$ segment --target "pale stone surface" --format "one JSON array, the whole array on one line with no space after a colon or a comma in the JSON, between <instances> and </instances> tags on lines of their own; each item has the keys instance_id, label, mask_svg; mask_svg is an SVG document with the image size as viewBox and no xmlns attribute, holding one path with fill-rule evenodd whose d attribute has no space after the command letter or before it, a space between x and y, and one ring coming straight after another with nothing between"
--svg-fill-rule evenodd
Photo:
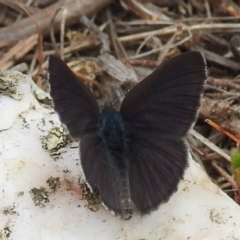
<instances>
[{"instance_id":1,"label":"pale stone surface","mask_svg":"<svg viewBox=\"0 0 240 240\"><path fill-rule=\"evenodd\" d=\"M178 192L171 197L170 201L148 216L142 217L136 215L129 221L124 221L112 215L102 207L96 212L91 212L86 206L86 200L82 200L81 191L78 182L82 175L77 144L73 143L67 145L66 150L55 162L49 152L42 147L42 139L49 133L52 128L61 126L57 116L52 109L47 109L40 105L33 95L33 91L36 87L29 78L19 73L9 74L16 77L18 84L17 88L23 95L21 100L16 100L6 96L0 95L0 225L0 239L4 239L4 229L11 232L9 239L18 240L82 240L157 240L161 239L170 240L202 239L207 240L229 240L240 239L240 207L221 191L211 181L197 164L191 160L184 179L180 184ZM45 207L35 206L29 191L33 188L43 187L50 192L50 188L46 182L49 177L59 177L61 186L56 192L49 195L49 202L45 202ZM15 214L5 214L6 207L14 207ZM18 196L21 192L25 192L22 196Z\"/></svg>"}]
</instances>

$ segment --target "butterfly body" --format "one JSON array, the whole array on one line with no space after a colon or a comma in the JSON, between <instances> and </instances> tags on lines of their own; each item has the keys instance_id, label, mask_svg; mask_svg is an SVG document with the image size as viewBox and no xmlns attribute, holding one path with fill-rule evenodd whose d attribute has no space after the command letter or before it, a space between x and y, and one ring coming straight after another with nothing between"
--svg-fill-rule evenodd
<instances>
[{"instance_id":1,"label":"butterfly body","mask_svg":"<svg viewBox=\"0 0 240 240\"><path fill-rule=\"evenodd\" d=\"M49 79L54 106L59 115L62 122L68 129L72 137L80 139L80 151L81 163L86 180L91 187L99 190L102 202L107 208L115 213L124 217L129 210L137 210L142 214L147 214L156 209L162 203L166 202L177 189L179 183L183 176L188 164L188 148L185 140L185 136L196 120L205 81L207 77L205 58L198 52L193 51L181 54L163 63L151 74L139 83L127 93L118 112L113 109L107 108L100 112L96 99L89 89L73 73L64 62L51 55L49 62Z\"/></svg>"},{"instance_id":2,"label":"butterfly body","mask_svg":"<svg viewBox=\"0 0 240 240\"><path fill-rule=\"evenodd\" d=\"M126 139L126 134L125 125L121 116L120 113L112 109L108 109L102 111L99 118L99 122L98 133L105 145L109 152L110 153L114 156L118 153L124 154L125 151L127 151L127 147L125 143ZM120 164L119 167L121 167Z\"/></svg>"},{"instance_id":3,"label":"butterfly body","mask_svg":"<svg viewBox=\"0 0 240 240\"><path fill-rule=\"evenodd\" d=\"M100 114L99 119L99 124L97 133L101 140L104 145L106 155L104 159L112 177L114 180L115 188L117 189L119 196L122 211L124 212L132 209L131 202L131 197L129 181L129 176L128 178L129 170L129 147L127 134L125 124L120 113L114 109L108 108L103 110Z\"/></svg>"}]
</instances>

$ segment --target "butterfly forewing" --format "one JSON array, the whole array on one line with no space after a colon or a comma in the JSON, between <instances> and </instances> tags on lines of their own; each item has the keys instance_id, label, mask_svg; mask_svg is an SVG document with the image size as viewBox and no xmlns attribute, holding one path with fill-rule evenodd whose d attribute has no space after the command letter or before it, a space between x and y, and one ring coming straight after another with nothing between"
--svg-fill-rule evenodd
<instances>
[{"instance_id":1,"label":"butterfly forewing","mask_svg":"<svg viewBox=\"0 0 240 240\"><path fill-rule=\"evenodd\" d=\"M139 83L138 85L128 92L122 104L120 111L126 124L136 133L149 135L156 134L160 137L175 138L181 138L186 134L196 117L200 103L200 98L203 91L203 86L206 79L206 65L204 57L198 52L188 52L177 56L163 63L150 75Z\"/></svg>"},{"instance_id":2,"label":"butterfly forewing","mask_svg":"<svg viewBox=\"0 0 240 240\"><path fill-rule=\"evenodd\" d=\"M89 89L85 86L83 82L79 79L76 76L63 61L58 58L54 56L50 56L49 61L49 71L50 93L53 99L54 105L56 111L59 115L61 120L67 127L72 137L79 138L85 134L88 134L97 131L97 127L98 121L99 111L96 99Z\"/></svg>"}]
</instances>

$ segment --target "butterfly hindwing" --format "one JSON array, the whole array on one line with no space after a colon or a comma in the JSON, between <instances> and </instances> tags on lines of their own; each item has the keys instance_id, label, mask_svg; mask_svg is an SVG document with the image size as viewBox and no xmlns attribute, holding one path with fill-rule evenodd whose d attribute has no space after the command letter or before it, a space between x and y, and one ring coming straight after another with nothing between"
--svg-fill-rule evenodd
<instances>
[{"instance_id":1,"label":"butterfly hindwing","mask_svg":"<svg viewBox=\"0 0 240 240\"><path fill-rule=\"evenodd\" d=\"M131 146L129 178L130 182L132 200L138 209L143 215L155 209L162 203L166 202L177 189L178 183L183 178L184 171L187 166L187 148L186 143L182 140L178 141L174 141L166 139L160 139L156 137L147 139L137 138L132 142Z\"/></svg>"},{"instance_id":2,"label":"butterfly hindwing","mask_svg":"<svg viewBox=\"0 0 240 240\"><path fill-rule=\"evenodd\" d=\"M193 51L181 54L163 63L152 73L126 94L126 96L122 104L120 111L126 124L133 131L148 135L155 134L159 136L178 139L184 136L190 128L196 117L200 103L200 98L203 91L204 82L206 79L206 63L204 57L198 52Z\"/></svg>"},{"instance_id":3,"label":"butterfly hindwing","mask_svg":"<svg viewBox=\"0 0 240 240\"><path fill-rule=\"evenodd\" d=\"M49 61L49 71L50 93L53 99L54 105L56 111L59 115L62 123L66 125L72 137L79 138L85 134L97 131L97 127L98 121L99 111L96 99L89 89L84 84L70 69L62 60L54 56L50 56Z\"/></svg>"},{"instance_id":4,"label":"butterfly hindwing","mask_svg":"<svg viewBox=\"0 0 240 240\"><path fill-rule=\"evenodd\" d=\"M96 187L99 191L101 199L104 205L110 210L117 214L121 214L121 208L117 186L116 179L108 164L108 156L106 151L105 146L100 138L96 135L89 135L80 140L80 151L82 167L85 175L86 180L92 188Z\"/></svg>"}]
</instances>

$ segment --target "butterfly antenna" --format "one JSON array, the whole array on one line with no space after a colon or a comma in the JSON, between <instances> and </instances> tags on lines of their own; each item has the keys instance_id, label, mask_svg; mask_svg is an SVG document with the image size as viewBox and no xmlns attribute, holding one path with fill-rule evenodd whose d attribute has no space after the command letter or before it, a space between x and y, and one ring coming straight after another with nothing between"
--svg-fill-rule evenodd
<instances>
[{"instance_id":1,"label":"butterfly antenna","mask_svg":"<svg viewBox=\"0 0 240 240\"><path fill-rule=\"evenodd\" d=\"M104 103L102 101L98 100L97 101L100 107L103 107L104 105Z\"/></svg>"},{"instance_id":2,"label":"butterfly antenna","mask_svg":"<svg viewBox=\"0 0 240 240\"><path fill-rule=\"evenodd\" d=\"M120 98L124 96L119 96L121 97L116 98L114 102L113 103L113 107L115 105L117 101L119 101Z\"/></svg>"},{"instance_id":3,"label":"butterfly antenna","mask_svg":"<svg viewBox=\"0 0 240 240\"><path fill-rule=\"evenodd\" d=\"M125 96L128 91L126 93L125 91L122 95L121 93L120 96L116 98L114 102L113 103L113 107L116 103L116 102L120 100L121 98L125 97Z\"/></svg>"}]
</instances>

